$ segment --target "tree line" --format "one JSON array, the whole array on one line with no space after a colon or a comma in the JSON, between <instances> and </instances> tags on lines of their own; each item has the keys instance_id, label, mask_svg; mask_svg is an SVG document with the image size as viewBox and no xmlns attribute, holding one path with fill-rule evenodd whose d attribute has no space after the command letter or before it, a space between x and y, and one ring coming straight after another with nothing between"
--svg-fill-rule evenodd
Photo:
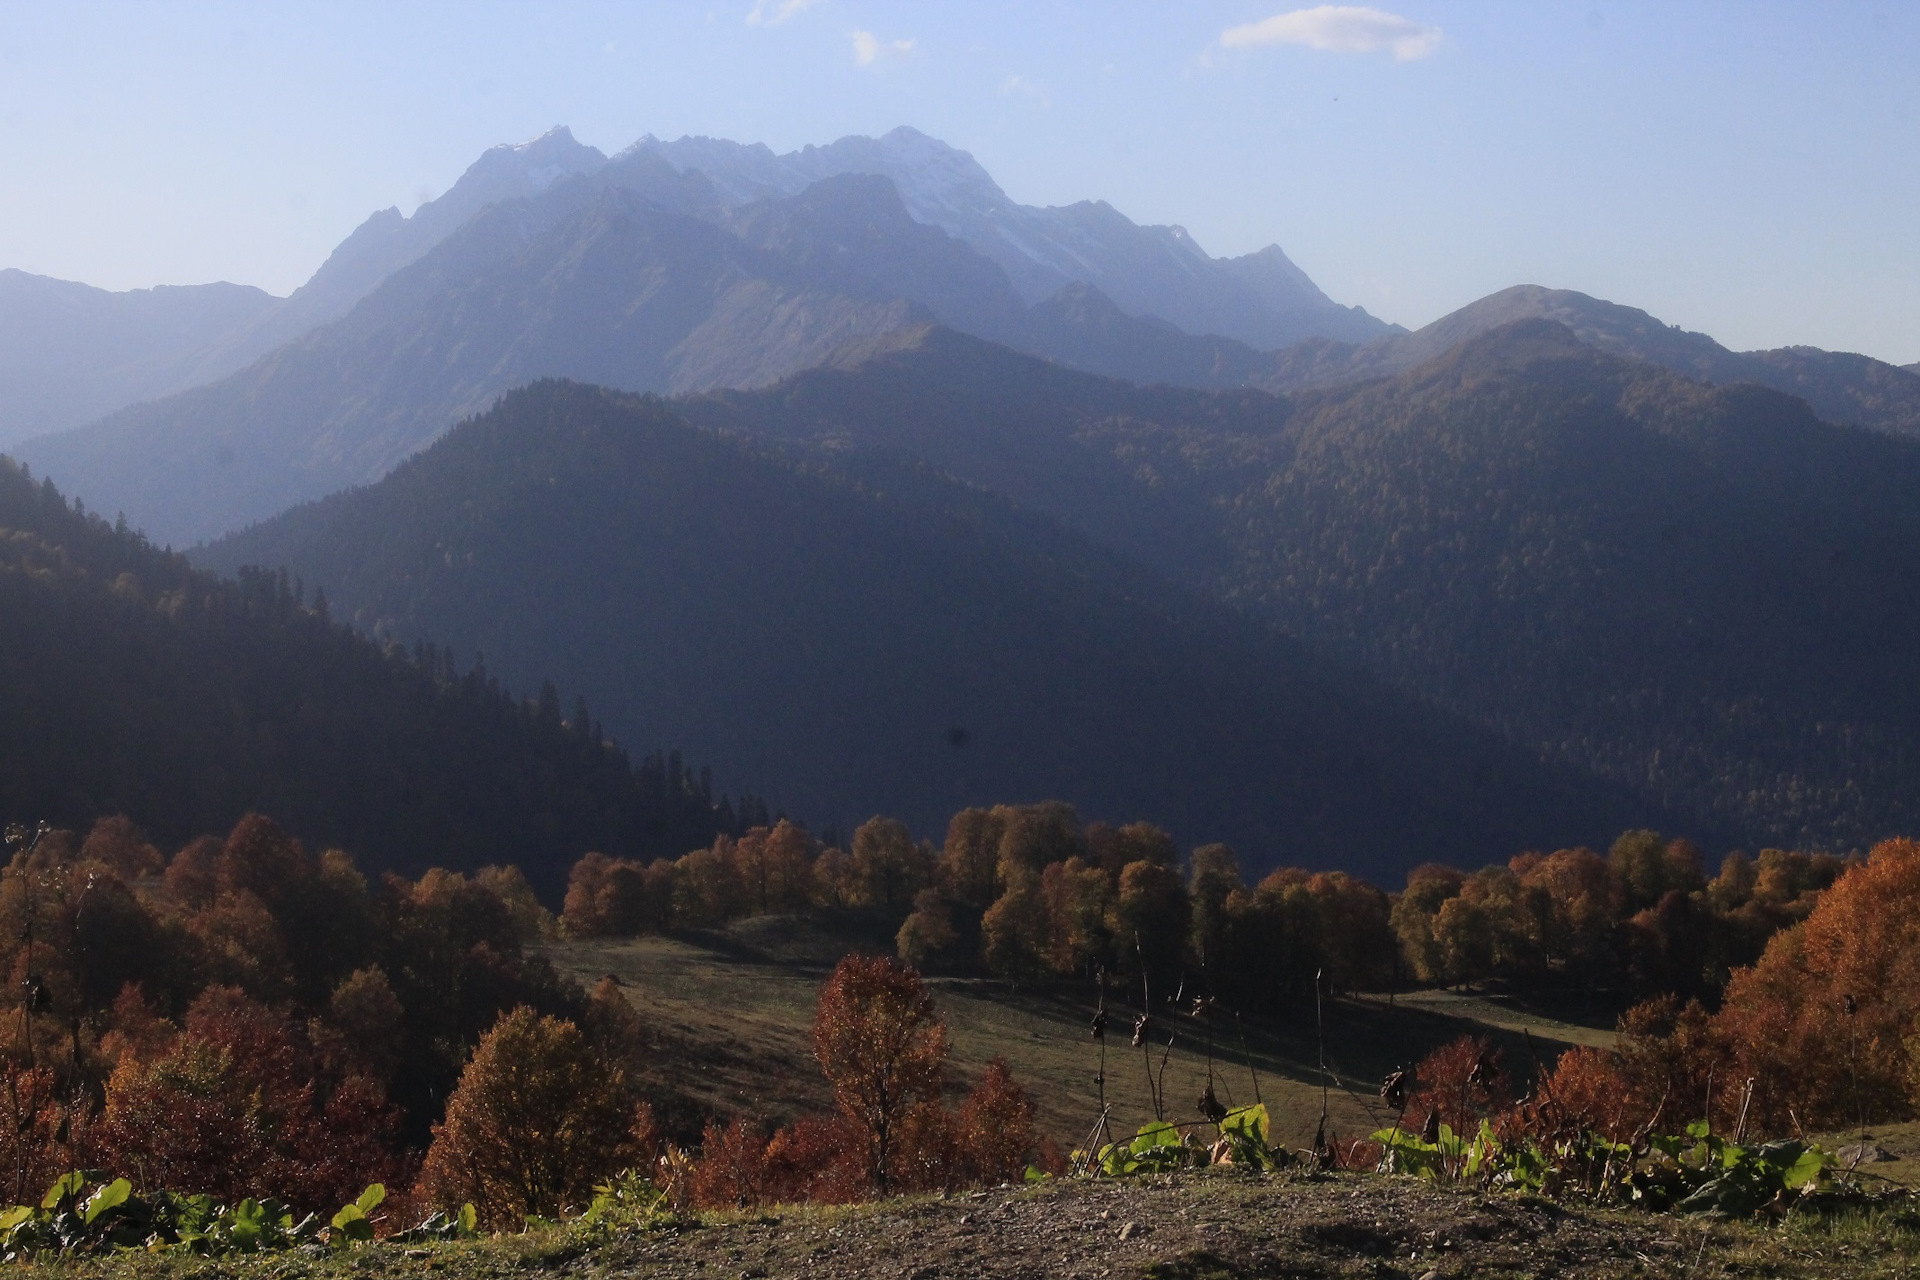
<instances>
[{"instance_id":1,"label":"tree line","mask_svg":"<svg viewBox=\"0 0 1920 1280\"><path fill-rule=\"evenodd\" d=\"M1508 1125L1575 1127L1619 1139L1706 1115L1729 1132L1780 1134L1913 1114L1920 1075L1920 843L1896 839L1850 861L1783 855L1728 859L1710 881L1685 843L1629 832L1605 855L1569 850L1463 876L1420 868L1398 896L1331 873L1277 872L1248 887L1221 848L1186 855L1153 826L1081 824L1065 805L963 810L938 851L883 818L863 825L842 852L788 822L757 827L672 862L583 858L558 920L513 867L367 877L338 849L314 854L259 814L165 854L123 817L97 821L88 832L10 828L0 914L0 1168L20 1201L72 1168L100 1169L154 1187L331 1208L375 1180L395 1187L396 1218L473 1201L494 1226L567 1209L625 1168L686 1207L854 1199L906 1189L945 1190L1063 1163L1032 1126L1032 1102L1001 1065L988 1071L958 1108L942 1101L946 1036L915 966L893 956L851 956L821 990L814 1045L837 1109L767 1130L759 1116L662 1117L643 1089L647 1030L613 979L587 992L556 974L537 945L563 931L648 919L674 926L805 907L898 919L897 945L984 970L1042 978L1058 965L1176 973L1247 1002L1290 997L1259 954L1365 985L1376 942L1416 961L1420 944L1473 935L1469 920L1537 920L1556 929L1610 917L1617 937L1653 928L1694 900L1735 932L1779 926L1708 1002L1661 990L1624 1013L1618 1050L1570 1050L1514 1102L1486 1048L1452 1048L1417 1066L1396 1106L1424 1105L1457 1129L1473 1117L1440 1115L1455 1095ZM1529 964L1579 953L1576 928L1510 953ZM1489 905L1510 898L1534 907L1503 914Z\"/></svg>"},{"instance_id":2,"label":"tree line","mask_svg":"<svg viewBox=\"0 0 1920 1280\"><path fill-rule=\"evenodd\" d=\"M748 916L816 911L865 913L894 926L899 957L921 968L984 971L1016 980L1138 974L1261 1007L1283 1006L1322 991L1383 991L1399 986L1502 982L1538 993L1561 992L1619 1007L1650 993L1713 999L1738 967L1754 963L1774 933L1805 918L1821 894L1856 858L1775 850L1729 853L1710 877L1696 845L1641 829L1623 833L1604 854L1585 848L1525 853L1470 873L1432 863L1414 868L1401 891L1389 892L1343 872L1280 868L1248 883L1234 849L1214 843L1183 853L1168 833L1148 823L1083 822L1070 806L1051 804L966 809L953 816L940 847L918 840L899 821L877 816L857 828L843 850L789 821L725 836L677 859L625 860L590 852L571 869L561 922L578 936L616 936L718 926Z\"/></svg>"}]
</instances>

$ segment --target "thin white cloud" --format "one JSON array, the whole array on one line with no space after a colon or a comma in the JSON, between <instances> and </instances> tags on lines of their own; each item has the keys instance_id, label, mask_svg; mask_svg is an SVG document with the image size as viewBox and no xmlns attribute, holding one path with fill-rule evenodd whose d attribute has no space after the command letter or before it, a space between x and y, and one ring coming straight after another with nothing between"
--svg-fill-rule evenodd
<instances>
[{"instance_id":1,"label":"thin white cloud","mask_svg":"<svg viewBox=\"0 0 1920 1280\"><path fill-rule=\"evenodd\" d=\"M1029 99L1044 107L1050 107L1050 100L1042 86L1019 74L1013 74L1008 76L1000 85L998 91L1001 96L1008 97L1021 96Z\"/></svg>"},{"instance_id":2,"label":"thin white cloud","mask_svg":"<svg viewBox=\"0 0 1920 1280\"><path fill-rule=\"evenodd\" d=\"M780 24L818 3L820 0L757 0L746 17L747 24L756 26Z\"/></svg>"},{"instance_id":3,"label":"thin white cloud","mask_svg":"<svg viewBox=\"0 0 1920 1280\"><path fill-rule=\"evenodd\" d=\"M1225 29L1219 43L1228 49L1280 44L1300 44L1319 51L1346 53L1370 53L1389 50L1397 61L1413 61L1434 53L1442 41L1442 31L1381 10L1362 6L1325 5L1279 14L1260 21Z\"/></svg>"},{"instance_id":4,"label":"thin white cloud","mask_svg":"<svg viewBox=\"0 0 1920 1280\"><path fill-rule=\"evenodd\" d=\"M882 40L869 31L855 30L850 34L856 63L861 66L871 66L883 59L902 59L912 53L915 43L913 38L888 41Z\"/></svg>"}]
</instances>

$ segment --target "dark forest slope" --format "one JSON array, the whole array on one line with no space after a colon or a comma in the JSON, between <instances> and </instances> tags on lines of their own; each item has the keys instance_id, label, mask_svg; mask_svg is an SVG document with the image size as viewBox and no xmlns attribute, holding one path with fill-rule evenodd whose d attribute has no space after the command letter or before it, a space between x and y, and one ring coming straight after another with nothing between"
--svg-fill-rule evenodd
<instances>
[{"instance_id":1,"label":"dark forest slope","mask_svg":"<svg viewBox=\"0 0 1920 1280\"><path fill-rule=\"evenodd\" d=\"M1708 387L1651 364L1605 354L1557 323L1527 320L1495 330L1402 375L1344 389L1283 395L1133 387L1055 368L939 330L878 343L766 392L725 394L688 403L686 412L713 425L785 439L924 458L966 480L1002 490L1207 592L1279 623L1324 652L1357 663L1542 755L1595 769L1691 815L1768 842L1860 844L1920 824L1920 699L1909 676L1911 637L1920 625L1920 447L1884 434L1823 424L1800 399L1751 385Z\"/></svg>"},{"instance_id":2,"label":"dark forest slope","mask_svg":"<svg viewBox=\"0 0 1920 1280\"><path fill-rule=\"evenodd\" d=\"M1480 861L1535 844L1607 837L1625 822L1656 817L1451 720L1420 711L1228 610L1205 604L998 497L874 455L772 455L689 425L662 402L548 382L516 392L374 486L312 504L205 550L204 563L289 565L325 589L354 623L405 638L430 633L483 649L503 674L544 671L589 692L610 726L645 725L816 823L850 824L884 811L932 834L963 804L1065 798L1094 818L1157 820L1186 840L1229 839L1251 862L1296 861L1388 876L1429 857Z\"/></svg>"},{"instance_id":3,"label":"dark forest slope","mask_svg":"<svg viewBox=\"0 0 1920 1280\"><path fill-rule=\"evenodd\" d=\"M266 810L311 842L344 845L375 870L517 862L547 891L562 883L571 860L587 849L623 847L639 855L676 854L703 843L731 819L673 759L634 770L624 754L563 723L554 698L526 707L507 698L482 670L455 674L448 654L419 659L383 650L333 624L281 580L261 574L225 584L66 504L58 494L0 458L0 799L5 820L79 823L123 811L164 842L227 829L247 810Z\"/></svg>"}]
</instances>

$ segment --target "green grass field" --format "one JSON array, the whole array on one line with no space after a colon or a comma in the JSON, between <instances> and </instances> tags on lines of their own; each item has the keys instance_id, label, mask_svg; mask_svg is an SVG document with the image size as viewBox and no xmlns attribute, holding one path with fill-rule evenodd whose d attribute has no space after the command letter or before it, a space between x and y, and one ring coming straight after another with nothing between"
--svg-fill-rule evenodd
<instances>
[{"instance_id":1,"label":"green grass field","mask_svg":"<svg viewBox=\"0 0 1920 1280\"><path fill-rule=\"evenodd\" d=\"M832 1105L811 1053L810 1027L817 990L846 941L804 921L761 918L694 940L655 938L564 942L548 948L556 967L590 985L609 973L620 981L651 1036L649 1083L672 1124L683 1132L708 1115L749 1114L777 1123ZM1570 1044L1610 1042L1606 1029L1529 1016L1493 1000L1432 992L1399 997L1328 1000L1323 1009L1326 1074L1318 1070L1320 1042L1311 1005L1282 1017L1214 1017L1212 1062L1216 1094L1229 1105L1264 1100L1273 1114L1276 1138L1294 1147L1311 1145L1324 1097L1332 1133L1352 1137L1393 1122L1374 1096L1383 1075L1463 1033L1485 1034L1503 1047L1515 1076L1530 1076L1533 1064L1521 1028L1531 1031L1534 1051L1546 1061ZM1091 983L1020 988L998 980L937 978L929 980L953 1038L949 1089L964 1092L993 1057L1004 1057L1035 1100L1040 1128L1066 1148L1080 1144L1101 1111L1100 1050L1089 1029L1096 993ZM1128 1046L1138 991L1111 991L1104 1096L1115 1132L1129 1133L1152 1116L1147 1071L1161 1079L1168 1119L1193 1119L1208 1078L1207 1027L1183 1015L1157 1013L1152 1055Z\"/></svg>"}]
</instances>

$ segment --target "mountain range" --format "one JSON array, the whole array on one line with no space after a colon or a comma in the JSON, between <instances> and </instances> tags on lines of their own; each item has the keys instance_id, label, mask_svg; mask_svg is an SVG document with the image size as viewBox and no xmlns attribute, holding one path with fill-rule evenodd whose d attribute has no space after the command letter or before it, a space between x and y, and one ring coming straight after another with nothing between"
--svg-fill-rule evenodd
<instances>
[{"instance_id":1,"label":"mountain range","mask_svg":"<svg viewBox=\"0 0 1920 1280\"><path fill-rule=\"evenodd\" d=\"M610 159L561 132L487 154L439 201L373 216L288 300L224 286L118 295L17 275L0 276L0 308L40 355L0 366L15 404L59 405L55 372L105 398L213 377L20 447L25 461L158 540L197 547L207 569L282 568L314 584L365 635L476 652L518 689L551 679L586 692L622 741L679 747L819 823L892 812L928 831L960 804L1063 796L1104 818L1144 817L1274 858L1384 872L1433 855L1472 861L1657 823L1723 842L1847 848L1914 826L1920 707L1906 691L1903 639L1920 619L1920 373L1856 355L1797 348L1741 353L1623 306L1562 289L1512 287L1410 333L1330 303L1278 253L1211 260L1174 228L1139 228L1101 204L1042 211L1012 204L969 157L908 130L787 154L706 139L643 141Z\"/></svg>"},{"instance_id":2,"label":"mountain range","mask_svg":"<svg viewBox=\"0 0 1920 1280\"><path fill-rule=\"evenodd\" d=\"M260 289L229 284L170 286L117 293L6 268L0 271L0 449L34 436L81 426L128 404L153 399L224 376L245 363L222 360L216 352L228 340L274 310L280 301Z\"/></svg>"},{"instance_id":3,"label":"mountain range","mask_svg":"<svg viewBox=\"0 0 1920 1280\"><path fill-rule=\"evenodd\" d=\"M843 831L880 812L935 833L963 806L1056 798L1114 822L1147 817L1189 842L1230 839L1256 862L1295 861L1391 875L1410 851L1467 859L1575 835L1600 840L1649 812L1628 789L1598 784L1399 695L1002 498L899 455L786 448L694 426L673 403L554 381L515 391L373 485L309 504L199 552L207 568L281 563L325 586L331 605L363 631L411 643L427 635L479 650L510 683L539 674L594 692L596 714L627 740L673 741L729 779L777 779L768 801Z\"/></svg>"},{"instance_id":4,"label":"mountain range","mask_svg":"<svg viewBox=\"0 0 1920 1280\"><path fill-rule=\"evenodd\" d=\"M1031 306L992 258L910 213L889 175L828 174L795 193L741 203L699 170L676 168L650 143L607 160L558 131L522 148L492 150L446 195L407 219L379 214L351 236L304 287L244 338L252 345L298 321L323 322L218 383L118 412L93 427L26 443L19 455L166 542L192 542L349 484L368 482L509 387L537 376L575 377L635 390L679 391L764 384L821 360L845 340L933 318L1041 354L1109 372L1222 385L1242 382L1261 359L1252 348L1227 338L1188 335L1166 321L1128 314L1086 282L1067 283L1056 297ZM1114 214L1108 233L1155 239ZM932 146L935 157L965 158L916 135L891 136Z\"/></svg>"},{"instance_id":5,"label":"mountain range","mask_svg":"<svg viewBox=\"0 0 1920 1280\"><path fill-rule=\"evenodd\" d=\"M1063 616L973 668L906 644L927 617L974 616L923 596L887 597L862 579L938 584L954 574L926 563L895 567L906 529L872 525L859 573L826 556L782 553L818 540L795 529L740 535L776 498L654 479L567 515L538 508L639 463L521 458L525 443L486 417L370 488L304 507L199 552L208 566L285 565L325 585L361 627L511 653L516 679L548 670L591 690L626 690L612 715L629 735L641 724L755 780L844 774L795 791L803 808L884 778L874 797L917 795L939 758L937 725L960 712L919 705L893 681L917 679L1001 717L996 741L1043 738L1057 689L1148 718L1158 671L1202 672L1315 662L1321 687L1359 690L1374 680L1527 758L1574 770L1653 820L1751 845L1850 847L1913 825L1920 706L1904 691L1905 637L1920 618L1920 445L1886 433L1822 423L1801 399L1754 385L1715 387L1594 347L1554 320L1498 326L1400 375L1289 395L1129 385L1044 362L936 325L879 335L768 389L686 397L653 411L778 452L786 467L825 468L935 522L958 509L1000 512L999 545L1060 564L1070 543L1001 511L1036 513L1085 541L1074 556L1117 555L1164 617L1212 617L1222 607L1257 628L1148 644L1161 658L1119 678L1093 660L1142 624L975 548L953 553L1023 600L1075 600ZM1188 832L1257 832L1261 849L1294 848L1275 827L1181 800L1208 790L1162 763L1155 774L1081 746L1097 775ZM687 670L695 653L725 654L726 680L685 678L685 705L622 674L629 654L657 669ZM1039 782L1111 814L1114 795L1016 755L993 787ZM724 626L684 576L696 570L769 605L768 618ZM1206 755L1212 769L1271 756L1257 735L1221 732ZM812 719L887 747L866 760L839 740L798 762ZM1367 717L1331 704L1289 719L1324 734ZM1193 730L1126 731L1106 723L1094 739L1182 739ZM516 470L539 480L511 506L490 498ZM1222 714L1204 683L1176 700ZM860 676L820 673L833 660L855 663ZM1299 796L1264 784L1297 817ZM737 699L776 718L759 725Z\"/></svg>"},{"instance_id":6,"label":"mountain range","mask_svg":"<svg viewBox=\"0 0 1920 1280\"><path fill-rule=\"evenodd\" d=\"M238 286L167 288L118 294L19 272L0 273L0 334L16 339L0 362L0 449L35 435L79 426L119 408L215 380L347 313L391 275L418 260L491 204L537 197L573 178L638 192L680 212L717 216L730 208L797 193L821 178L870 174L896 184L918 220L951 233L1007 270L1026 302L1040 302L1074 283L1106 290L1136 316L1163 316L1197 333L1218 332L1266 346L1313 335L1362 340L1394 328L1329 300L1274 246L1246 258L1219 261L1204 254L1180 228L1137 226L1101 202L1042 210L1012 203L971 156L907 128L777 157L767 149L705 139L643 140L611 159L557 128L528 143L489 149L446 193L407 216L390 207L371 216L336 248L308 282L284 300ZM195 301L195 290L224 302Z\"/></svg>"},{"instance_id":7,"label":"mountain range","mask_svg":"<svg viewBox=\"0 0 1920 1280\"><path fill-rule=\"evenodd\" d=\"M1527 316L1562 320L1590 343L1714 381L1754 381L1806 396L1825 417L1907 434L1920 429L1920 377L1875 360L1802 348L1738 354L1633 310L1568 292L1520 286L1489 297L1409 335L1334 306L1296 271L1201 255L1176 228L1139 228L1102 205L1042 211L1012 204L970 157L907 129L788 154L707 139L644 140L610 159L559 129L531 143L488 151L447 194L406 218L389 209L357 229L303 288L202 359L228 362L298 332L225 379L121 410L90 426L24 442L17 455L163 542L191 544L349 485L368 483L507 389L537 377L564 377L632 390L680 393L762 385L823 362L844 344L933 321L1080 369L1146 382L1285 390L1348 383L1403 371L1486 329ZM1258 310L1264 321L1220 325L1245 334L1321 333L1284 350L1262 351L1229 335L1191 333L1139 308L1150 304L1197 324ZM1285 262L1276 248L1252 258Z\"/></svg>"}]
</instances>

